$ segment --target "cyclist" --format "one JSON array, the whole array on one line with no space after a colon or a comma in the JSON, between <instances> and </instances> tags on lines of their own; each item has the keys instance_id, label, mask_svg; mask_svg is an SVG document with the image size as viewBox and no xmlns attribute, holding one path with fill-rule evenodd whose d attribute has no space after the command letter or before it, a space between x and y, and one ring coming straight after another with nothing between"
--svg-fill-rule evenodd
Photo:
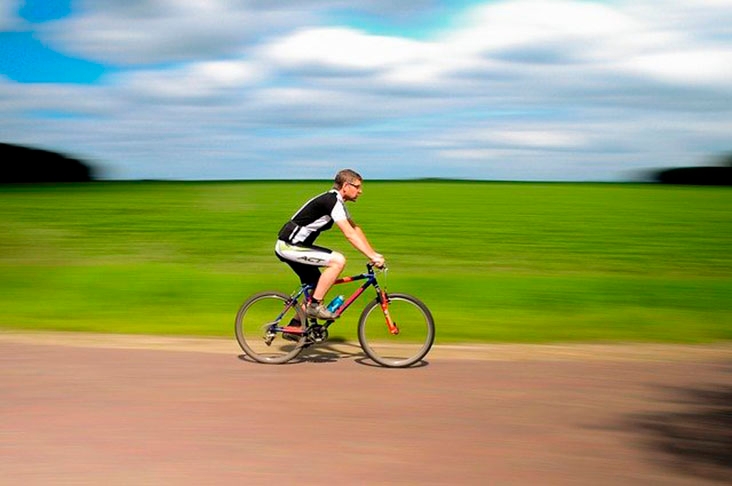
<instances>
[{"instance_id":1,"label":"cyclist","mask_svg":"<svg viewBox=\"0 0 732 486\"><path fill-rule=\"evenodd\" d=\"M356 172L350 169L343 169L336 174L332 189L307 201L281 229L275 247L275 253L280 260L288 264L298 276L303 284L311 284L314 288L311 301L306 308L307 316L319 319L331 320L337 317L335 313L329 311L323 304L323 299L345 267L346 258L340 253L313 244L322 231L326 231L336 224L350 243L363 254L376 266L380 268L385 264L384 257L373 249L362 230L351 218L345 206L345 201L356 201L362 192L363 178ZM320 267L326 267L321 275Z\"/></svg>"}]
</instances>

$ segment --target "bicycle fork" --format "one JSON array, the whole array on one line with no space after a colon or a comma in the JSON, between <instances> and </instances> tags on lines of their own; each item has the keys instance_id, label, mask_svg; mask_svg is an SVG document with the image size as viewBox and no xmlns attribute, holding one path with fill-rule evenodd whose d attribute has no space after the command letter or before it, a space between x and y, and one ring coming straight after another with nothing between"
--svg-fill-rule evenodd
<instances>
[{"instance_id":1,"label":"bicycle fork","mask_svg":"<svg viewBox=\"0 0 732 486\"><path fill-rule=\"evenodd\" d=\"M389 300L387 295L385 291L377 286L378 298L379 302L385 319L385 321L390 333L393 335L399 334L399 330L396 324L391 317L388 306L389 306Z\"/></svg>"}]
</instances>

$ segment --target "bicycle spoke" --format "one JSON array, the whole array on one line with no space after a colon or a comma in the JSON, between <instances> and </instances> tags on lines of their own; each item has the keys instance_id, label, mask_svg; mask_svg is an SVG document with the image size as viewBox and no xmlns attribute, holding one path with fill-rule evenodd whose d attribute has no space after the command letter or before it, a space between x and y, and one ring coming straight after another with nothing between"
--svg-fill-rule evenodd
<instances>
[{"instance_id":1,"label":"bicycle spoke","mask_svg":"<svg viewBox=\"0 0 732 486\"><path fill-rule=\"evenodd\" d=\"M291 359L299 353L302 347L303 335L289 335L293 340L287 339L281 328L287 326L297 319L304 323L304 319L296 307L290 307L283 313L286 308L287 296L275 292L256 294L242 305L236 319L236 330L237 340L247 356L257 361L267 363L283 363ZM271 320L282 314L281 320Z\"/></svg>"},{"instance_id":2,"label":"bicycle spoke","mask_svg":"<svg viewBox=\"0 0 732 486\"><path fill-rule=\"evenodd\" d=\"M421 360L430 349L434 339L434 323L428 309L423 304L413 297L403 294L394 294L390 296L389 313L398 330L397 334L391 333L386 323L385 318L380 306L376 301L369 304L362 315L359 324L359 339L366 354L380 365L391 367L402 367L409 366Z\"/></svg>"}]
</instances>

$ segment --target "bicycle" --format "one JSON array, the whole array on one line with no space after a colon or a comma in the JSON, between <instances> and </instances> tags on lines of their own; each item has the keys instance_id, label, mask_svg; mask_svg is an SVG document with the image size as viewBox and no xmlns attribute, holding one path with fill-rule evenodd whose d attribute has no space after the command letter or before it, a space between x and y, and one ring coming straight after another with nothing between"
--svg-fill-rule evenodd
<instances>
[{"instance_id":1,"label":"bicycle","mask_svg":"<svg viewBox=\"0 0 732 486\"><path fill-rule=\"evenodd\" d=\"M334 285L338 285L365 280L334 312L338 318L371 286L376 290L376 297L365 305L358 322L358 337L361 348L368 358L380 365L392 368L408 367L422 360L431 349L435 336L435 326L431 312L423 302L409 294L399 293L388 293L379 286L373 264L367 263L367 272L338 279ZM316 319L307 317L304 308L311 299L312 285L303 284L290 295L277 291L266 291L252 295L241 306L236 316L235 325L236 338L244 353L250 358L260 363L281 364L292 360L305 349L328 339L328 329L335 320L326 320L321 323Z\"/></svg>"}]
</instances>

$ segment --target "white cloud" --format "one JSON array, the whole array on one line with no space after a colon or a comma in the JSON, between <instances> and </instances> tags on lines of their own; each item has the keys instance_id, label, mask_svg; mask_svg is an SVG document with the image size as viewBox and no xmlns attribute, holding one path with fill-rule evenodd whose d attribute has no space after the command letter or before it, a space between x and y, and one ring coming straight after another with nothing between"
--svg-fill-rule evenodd
<instances>
[{"instance_id":1,"label":"white cloud","mask_svg":"<svg viewBox=\"0 0 732 486\"><path fill-rule=\"evenodd\" d=\"M165 62L188 61L237 55L244 46L261 36L265 36L303 21L307 21L310 16L307 11L276 9L251 8L244 2L218 0L204 1L151 0L146 2L106 2L86 1L80 14L44 25L40 30L49 43L70 54L83 56L96 61L121 65L150 64Z\"/></svg>"},{"instance_id":2,"label":"white cloud","mask_svg":"<svg viewBox=\"0 0 732 486\"><path fill-rule=\"evenodd\" d=\"M186 64L173 69L137 71L116 76L113 80L126 92L148 98L152 98L162 102L168 100L178 101L197 100L226 95L230 90L243 89L259 82L266 76L265 70L248 62L231 60L229 61L210 61Z\"/></svg>"},{"instance_id":3,"label":"white cloud","mask_svg":"<svg viewBox=\"0 0 732 486\"><path fill-rule=\"evenodd\" d=\"M21 0L2 0L0 3L0 32L7 31L15 31L27 26L25 21L19 17L17 13L21 5Z\"/></svg>"},{"instance_id":4,"label":"white cloud","mask_svg":"<svg viewBox=\"0 0 732 486\"><path fill-rule=\"evenodd\" d=\"M664 81L685 85L693 85L706 84L728 89L732 89L732 46L727 49L690 49L639 55L631 58L620 65L629 71L634 72Z\"/></svg>"},{"instance_id":5,"label":"white cloud","mask_svg":"<svg viewBox=\"0 0 732 486\"><path fill-rule=\"evenodd\" d=\"M449 42L455 45L458 50L466 52L480 52L493 51L521 45L533 45L560 40L571 42L578 42L632 33L637 29L637 22L633 19L609 6L587 2L556 0L517 0L509 2L498 2L476 7L464 15L468 20L466 26L449 36Z\"/></svg>"},{"instance_id":6,"label":"white cloud","mask_svg":"<svg viewBox=\"0 0 732 486\"><path fill-rule=\"evenodd\" d=\"M544 130L525 129L521 130L502 130L491 133L491 138L495 143L500 144L514 145L526 147L538 147L551 149L556 148L576 148L583 145L583 138L576 132L564 132L556 130Z\"/></svg>"},{"instance_id":7,"label":"white cloud","mask_svg":"<svg viewBox=\"0 0 732 486\"><path fill-rule=\"evenodd\" d=\"M335 25L325 13L351 4L340 0L269 2L210 0L154 0L127 2L102 0L85 2L83 13L40 26L45 40L65 52L128 67L104 78L100 86L24 85L0 80L0 130L19 141L51 143L113 162L125 177L195 177L197 164L206 167L199 177L292 176L291 164L297 161L310 169L327 171L345 161L370 167L371 177L439 176L496 178L617 179L633 168L695 164L709 155L727 149L732 120L732 8L728 1L704 0L690 4L684 0L636 1L502 0L472 7L431 36L416 39L405 36L368 33L367 26ZM376 12L390 3L389 19L412 19L434 5L427 0L396 3L375 0L359 4L359 10ZM242 161L255 161L257 168L243 174ZM69 119L34 115L55 112L69 115Z\"/></svg>"},{"instance_id":8,"label":"white cloud","mask_svg":"<svg viewBox=\"0 0 732 486\"><path fill-rule=\"evenodd\" d=\"M337 28L319 28L301 29L264 46L261 54L281 67L321 77L325 74L344 77L355 70L371 82L370 88L414 87L421 90L427 85L448 90L461 90L460 79L477 78L487 87L506 79L545 79L551 88L553 79L559 79L567 86L575 84L581 87L587 81L621 76L645 79L645 84L659 81L685 83L705 82L729 89L731 46L723 42L717 47L694 46L699 33L682 30L673 22L659 26L655 17L633 16L621 8L576 1L522 1L498 2L475 8L465 15L470 21L451 33L429 41L417 41L395 37L370 35L353 29ZM573 76L575 83L566 83Z\"/></svg>"},{"instance_id":9,"label":"white cloud","mask_svg":"<svg viewBox=\"0 0 732 486\"><path fill-rule=\"evenodd\" d=\"M77 14L73 16L43 25L40 30L45 41L66 53L105 63L124 65L151 64L176 61L193 61L213 57L237 56L250 45L300 27L321 24L324 11L335 9L372 12L384 16L408 17L427 5L432 4L431 0L406 0L396 3L379 0L361 1L356 7L348 0L308 0L275 2L251 0L157 0L122 2L115 0L80 0Z\"/></svg>"},{"instance_id":10,"label":"white cloud","mask_svg":"<svg viewBox=\"0 0 732 486\"><path fill-rule=\"evenodd\" d=\"M348 70L353 69L374 70L409 62L416 58L423 56L423 48L420 42L393 37L370 35L351 29L341 28L315 28L300 30L289 36L273 43L264 50L263 55L284 66L315 66Z\"/></svg>"},{"instance_id":11,"label":"white cloud","mask_svg":"<svg viewBox=\"0 0 732 486\"><path fill-rule=\"evenodd\" d=\"M21 84L0 78L0 104L3 112L19 117L28 112L55 113L60 114L84 116L114 115L121 106L117 98L104 87L88 86L82 86L70 84L49 84L45 83L33 84Z\"/></svg>"}]
</instances>

